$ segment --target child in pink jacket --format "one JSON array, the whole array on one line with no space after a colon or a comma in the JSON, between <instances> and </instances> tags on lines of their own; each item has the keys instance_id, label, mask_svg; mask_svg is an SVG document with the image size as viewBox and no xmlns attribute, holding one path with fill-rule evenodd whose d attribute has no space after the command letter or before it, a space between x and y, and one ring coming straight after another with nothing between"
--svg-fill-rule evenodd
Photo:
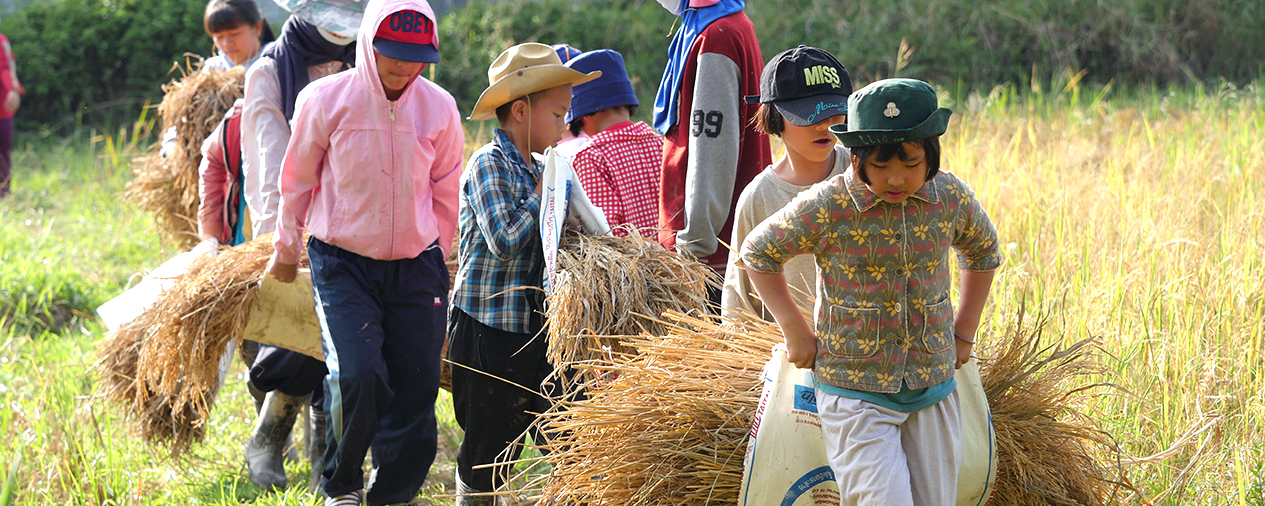
<instances>
[{"instance_id":1,"label":"child in pink jacket","mask_svg":"<svg viewBox=\"0 0 1265 506\"><path fill-rule=\"evenodd\" d=\"M295 279L302 230L312 233L307 245L326 361L326 409L329 413L328 447L323 484L327 505L404 503L416 496L436 455L437 439L434 405L438 388L449 282L444 262L455 233L463 134L455 101L448 92L419 75L428 64L439 61L434 13L425 0L369 0L359 32L355 69L315 81L298 95L293 131L281 170L281 203L270 273L283 283ZM372 488L366 490L361 466L370 447L374 457Z\"/></svg>"}]
</instances>

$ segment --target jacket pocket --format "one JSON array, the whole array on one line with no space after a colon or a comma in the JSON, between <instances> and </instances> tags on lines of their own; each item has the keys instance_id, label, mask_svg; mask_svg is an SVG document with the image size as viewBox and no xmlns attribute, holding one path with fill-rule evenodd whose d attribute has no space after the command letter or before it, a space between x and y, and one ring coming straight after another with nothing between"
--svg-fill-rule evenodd
<instances>
[{"instance_id":1,"label":"jacket pocket","mask_svg":"<svg viewBox=\"0 0 1265 506\"><path fill-rule=\"evenodd\" d=\"M916 344L918 351L930 354L936 354L944 351L953 346L952 324L954 316L952 302L947 293L937 302L927 305L923 308L922 321L922 330L921 335Z\"/></svg>"},{"instance_id":2,"label":"jacket pocket","mask_svg":"<svg viewBox=\"0 0 1265 506\"><path fill-rule=\"evenodd\" d=\"M879 324L880 312L879 308L857 308L833 305L829 310L827 323L824 335L818 338L825 352L835 356L847 358L869 358L879 351Z\"/></svg>"}]
</instances>

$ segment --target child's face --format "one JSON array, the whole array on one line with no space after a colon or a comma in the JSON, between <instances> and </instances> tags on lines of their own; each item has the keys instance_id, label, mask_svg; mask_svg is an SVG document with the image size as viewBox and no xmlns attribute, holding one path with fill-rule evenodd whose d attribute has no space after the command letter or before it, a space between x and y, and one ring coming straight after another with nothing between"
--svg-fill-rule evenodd
<instances>
[{"instance_id":1,"label":"child's face","mask_svg":"<svg viewBox=\"0 0 1265 506\"><path fill-rule=\"evenodd\" d=\"M833 152L836 141L835 136L828 130L831 125L843 123L846 117L842 115L837 115L808 126L795 126L788 121L784 121L784 128L781 136L788 153L794 153L793 161L797 158L809 162L820 163L828 160Z\"/></svg>"},{"instance_id":2,"label":"child's face","mask_svg":"<svg viewBox=\"0 0 1265 506\"><path fill-rule=\"evenodd\" d=\"M913 193L922 187L926 180L928 165L922 143L906 142L902 145L908 156L908 160L902 160L900 156L895 154L885 161L876 161L874 154L862 165L860 160L854 155L852 159L854 167L862 167L870 182L867 186L869 190L885 202L896 204L904 201Z\"/></svg>"},{"instance_id":3,"label":"child's face","mask_svg":"<svg viewBox=\"0 0 1265 506\"><path fill-rule=\"evenodd\" d=\"M389 95L401 93L406 86L418 75L426 64L419 62L410 62L391 58L380 54L374 51L378 75L383 85Z\"/></svg>"},{"instance_id":4,"label":"child's face","mask_svg":"<svg viewBox=\"0 0 1265 506\"><path fill-rule=\"evenodd\" d=\"M571 105L571 96L572 86L568 84L550 89L544 96L532 101L528 114L530 142L529 148L532 152L541 153L548 147L553 146L562 138L562 133L567 127L564 118Z\"/></svg>"},{"instance_id":5,"label":"child's face","mask_svg":"<svg viewBox=\"0 0 1265 506\"><path fill-rule=\"evenodd\" d=\"M233 28L212 33L210 35L218 51L226 56L233 63L238 65L246 63L259 52L259 37L262 31L262 20L253 26L249 24L242 24Z\"/></svg>"}]
</instances>

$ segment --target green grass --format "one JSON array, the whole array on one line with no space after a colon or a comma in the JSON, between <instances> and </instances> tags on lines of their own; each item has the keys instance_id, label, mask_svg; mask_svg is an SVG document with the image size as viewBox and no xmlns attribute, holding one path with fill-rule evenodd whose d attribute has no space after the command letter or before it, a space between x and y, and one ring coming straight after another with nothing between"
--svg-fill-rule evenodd
<instances>
[{"instance_id":1,"label":"green grass","mask_svg":"<svg viewBox=\"0 0 1265 506\"><path fill-rule=\"evenodd\" d=\"M1125 465L1126 475L1138 491L1126 503L1265 505L1265 377L1265 138L1265 97L1257 88L1081 90L1070 74L1041 93L1009 87L953 100L954 120L945 139L945 166L972 184L997 225L1008 258L994 285L982 339L998 335L1020 307L1050 315L1045 332L1069 342L1096 335L1108 375L1090 380L1118 384L1119 389L1097 388L1076 406L1111 436L1127 455L1164 457ZM263 495L247 480L240 448L251 428L253 409L237 364L210 420L209 438L183 461L173 463L129 433L122 412L95 395L91 367L102 328L89 316L93 309L176 251L163 243L148 217L119 196L129 175L99 156L103 144L71 141L33 145L21 142L15 152L14 196L0 203L0 441L0 471L18 463L11 503L0 489L0 504L315 504L305 489L306 463L291 467L292 489L283 495ZM450 398L440 395L441 453L420 503L446 504L443 492L452 488L452 451L461 436L452 420Z\"/></svg>"}]
</instances>

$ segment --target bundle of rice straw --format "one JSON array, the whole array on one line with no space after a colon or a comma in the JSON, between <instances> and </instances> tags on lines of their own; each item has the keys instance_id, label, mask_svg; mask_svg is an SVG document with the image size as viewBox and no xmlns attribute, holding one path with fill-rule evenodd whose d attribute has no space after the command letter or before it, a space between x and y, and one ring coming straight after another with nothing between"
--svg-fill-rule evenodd
<instances>
[{"instance_id":1,"label":"bundle of rice straw","mask_svg":"<svg viewBox=\"0 0 1265 506\"><path fill-rule=\"evenodd\" d=\"M556 279L553 292L548 298L548 358L552 364L589 363L632 351L623 341L622 337L644 334L659 335L666 333L668 326L656 318L666 312L704 313L708 303L708 287L719 287L720 281L706 265L665 249L655 241L643 237L632 228L627 228L627 237L583 235L577 228L567 228L558 250ZM581 380L592 378L592 374L581 370Z\"/></svg>"},{"instance_id":2,"label":"bundle of rice straw","mask_svg":"<svg viewBox=\"0 0 1265 506\"><path fill-rule=\"evenodd\" d=\"M1045 321L1041 319L1030 329L1025 329L1021 310L1013 328L1006 337L983 351L989 358L980 361L980 372L994 422L999 462L998 477L991 504L1024 506L1065 505L1098 505L1123 503L1121 487L1133 490L1121 468L1105 466L1100 457L1122 454L1120 448L1110 441L1110 437L1076 409L1073 397L1101 384L1085 385L1087 378L1107 373L1093 358L1094 338L1086 339L1062 348L1044 344L1042 337Z\"/></svg>"},{"instance_id":3,"label":"bundle of rice straw","mask_svg":"<svg viewBox=\"0 0 1265 506\"><path fill-rule=\"evenodd\" d=\"M220 366L230 342L239 344L251 307L258 295L258 285L274 248L269 234L242 245L220 250L218 255L198 258L157 303L137 319L121 327L101 345L98 369L104 393L123 406L136 423L137 432L150 442L167 446L173 456L178 456L204 437L204 427L221 383ZM301 267L307 267L306 254L301 257Z\"/></svg>"},{"instance_id":4,"label":"bundle of rice straw","mask_svg":"<svg viewBox=\"0 0 1265 506\"><path fill-rule=\"evenodd\" d=\"M196 242L196 212L200 200L198 186L199 179L198 168L202 158L200 148L204 139L209 136L236 99L243 97L245 70L239 67L226 71L201 70L201 62L190 65L184 77L163 86L165 95L158 109L165 133L170 127L176 127L176 148L166 160L155 150L134 158L132 164L133 180L128 183L126 195L143 209L152 212L165 235L180 245L186 246Z\"/></svg>"},{"instance_id":5,"label":"bundle of rice straw","mask_svg":"<svg viewBox=\"0 0 1265 506\"><path fill-rule=\"evenodd\" d=\"M733 504L737 502L746 443L762 387L760 374L773 346L782 340L775 325L755 321L739 326L724 324L714 318L669 313L659 324L668 331L661 337L647 335L625 338L624 344L635 351L608 365L576 365L577 369L596 367L619 374L600 388L588 390L589 400L566 404L544 415L551 453L543 459L553 466L542 493L559 504L620 505L678 505Z\"/></svg>"},{"instance_id":6,"label":"bundle of rice straw","mask_svg":"<svg viewBox=\"0 0 1265 506\"><path fill-rule=\"evenodd\" d=\"M637 351L600 368L619 372L615 380L589 392L589 400L562 404L541 418L553 438L549 443L550 453L542 459L553 466L549 475L534 480L530 486L540 486L544 497L559 505L695 505L736 503L742 474L742 461L761 390L760 375L774 345L782 341L778 326L753 320L738 322L675 315L665 337L640 336L624 342ZM1064 348L1040 347L1040 328L1027 332L1020 323L993 348L997 358L981 361L981 373L993 412L1000 458L1000 472L992 504L1020 505L1057 504L1101 505L1119 501L1114 494L1127 479L1107 480L1099 457L1116 450L1090 420L1077 416L1070 397L1085 391L1077 383L1100 371L1092 362L1090 340Z\"/></svg>"}]
</instances>

